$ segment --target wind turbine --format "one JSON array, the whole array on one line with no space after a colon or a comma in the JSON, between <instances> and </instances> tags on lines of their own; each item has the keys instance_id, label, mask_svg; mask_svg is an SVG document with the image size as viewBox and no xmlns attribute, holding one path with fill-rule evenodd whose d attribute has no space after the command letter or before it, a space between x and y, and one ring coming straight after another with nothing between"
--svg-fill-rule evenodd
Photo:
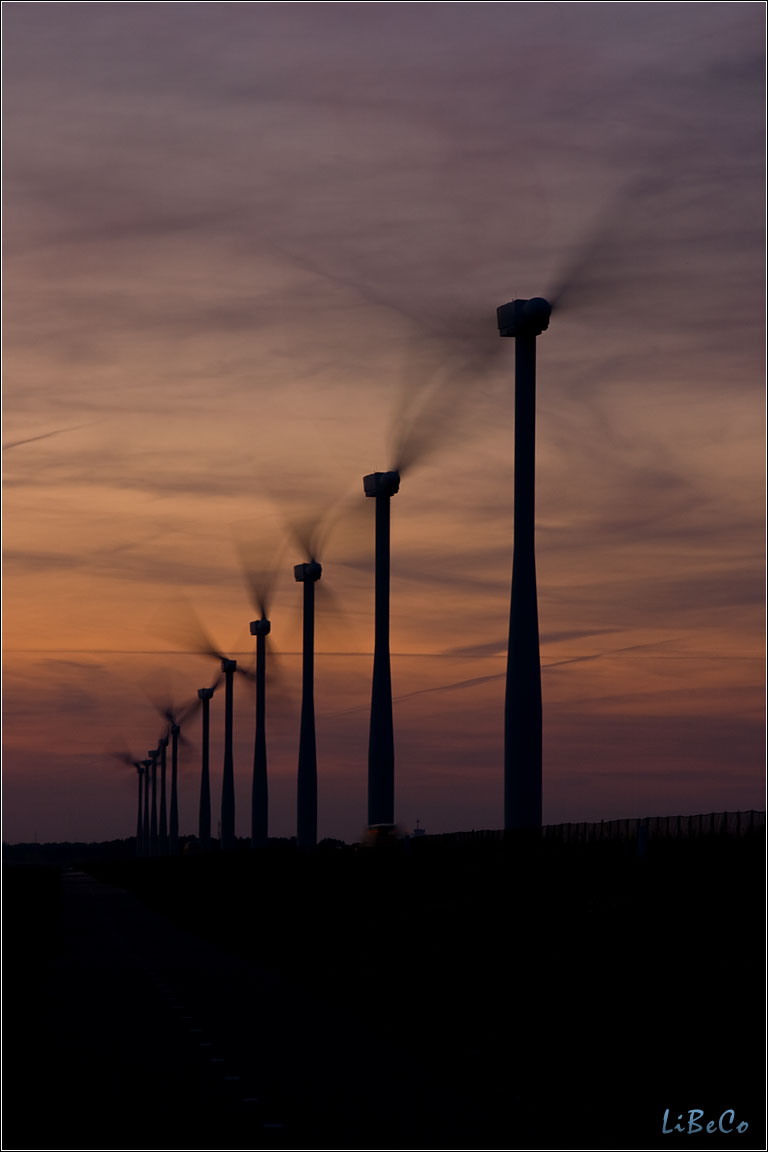
<instances>
[{"instance_id":1,"label":"wind turbine","mask_svg":"<svg viewBox=\"0 0 768 1152\"><path fill-rule=\"evenodd\" d=\"M160 749L156 748L148 751L151 776L151 809L149 831L149 856L157 856L158 830L157 793L157 761Z\"/></svg>"},{"instance_id":2,"label":"wind turbine","mask_svg":"<svg viewBox=\"0 0 768 1152\"><path fill-rule=\"evenodd\" d=\"M271 630L271 623L263 610L260 618L250 623L251 634L256 636L257 659L256 664L256 708L252 795L251 843L253 847L265 845L268 838L268 786L265 719L266 707L266 639Z\"/></svg>"},{"instance_id":3,"label":"wind turbine","mask_svg":"<svg viewBox=\"0 0 768 1152\"><path fill-rule=\"evenodd\" d=\"M210 786L209 754L210 742L210 702L221 680L220 675L210 687L205 687L198 690L197 695L202 711L201 760L201 779L199 809L199 821L198 832L201 849L205 851L210 850L211 838L211 809Z\"/></svg>"},{"instance_id":4,"label":"wind turbine","mask_svg":"<svg viewBox=\"0 0 768 1152\"><path fill-rule=\"evenodd\" d=\"M221 817L221 848L225 851L233 850L235 843L235 807L233 745L233 706L234 694L233 689L234 675L237 670L237 661L221 656L221 667L225 682L225 739L222 784Z\"/></svg>"},{"instance_id":5,"label":"wind turbine","mask_svg":"<svg viewBox=\"0 0 768 1152\"><path fill-rule=\"evenodd\" d=\"M314 519L291 524L290 528L297 544L304 552L306 560L294 566L294 580L303 585L302 695L297 788L297 843L299 847L314 847L317 842L317 766L314 697L314 659L316 586L322 577L322 566L317 557L335 524L348 506L345 499ZM324 597L332 600L332 592L325 586Z\"/></svg>"},{"instance_id":6,"label":"wind turbine","mask_svg":"<svg viewBox=\"0 0 768 1152\"><path fill-rule=\"evenodd\" d=\"M246 547L242 544L239 548L241 564L252 607L258 618L249 623L250 634L256 638L256 693L254 749L251 806L251 846L255 848L266 844L268 839L268 783L266 737L266 675L268 639L271 633L271 622L269 618L269 607L277 569L267 573L255 570Z\"/></svg>"},{"instance_id":7,"label":"wind turbine","mask_svg":"<svg viewBox=\"0 0 768 1152\"><path fill-rule=\"evenodd\" d=\"M535 437L536 339L548 328L551 312L572 308L579 298L588 300L601 271L605 271L622 233L622 215L630 201L643 190L629 186L619 190L590 233L584 236L564 263L546 298L517 299L497 308L498 335L515 339L514 527L513 562L505 706L504 775L504 829L540 829L542 822L542 703L534 538L535 516Z\"/></svg>"},{"instance_id":8,"label":"wind turbine","mask_svg":"<svg viewBox=\"0 0 768 1152\"><path fill-rule=\"evenodd\" d=\"M142 762L135 762L135 766L137 770L138 782L138 797L137 818L136 841L136 852L137 856L143 855L143 793L144 767Z\"/></svg>"},{"instance_id":9,"label":"wind turbine","mask_svg":"<svg viewBox=\"0 0 768 1152\"><path fill-rule=\"evenodd\" d=\"M167 700L161 703L155 700L155 706L158 712L168 722L168 736L171 746L171 773L168 833L168 850L171 855L176 855L178 851L178 753L179 743L188 743L181 733L181 724L193 715L200 705L198 698L180 710Z\"/></svg>"},{"instance_id":10,"label":"wind turbine","mask_svg":"<svg viewBox=\"0 0 768 1152\"><path fill-rule=\"evenodd\" d=\"M121 751L112 752L113 757L122 763L136 768L138 777L138 800L136 834L136 853L138 857L144 855L144 792L145 762L134 760L130 753Z\"/></svg>"},{"instance_id":11,"label":"wind turbine","mask_svg":"<svg viewBox=\"0 0 768 1152\"><path fill-rule=\"evenodd\" d=\"M141 855L147 858L150 854L150 826L149 803L149 772L152 763L151 759L146 759L140 762L143 768L144 786L144 804L143 819L142 850Z\"/></svg>"},{"instance_id":12,"label":"wind turbine","mask_svg":"<svg viewBox=\"0 0 768 1152\"><path fill-rule=\"evenodd\" d=\"M397 470L366 475L363 479L365 497L375 498L375 633L368 758L368 827L394 824L394 743L389 636L390 580L390 500L399 490L400 476Z\"/></svg>"},{"instance_id":13,"label":"wind turbine","mask_svg":"<svg viewBox=\"0 0 768 1152\"><path fill-rule=\"evenodd\" d=\"M221 811L221 848L226 851L235 848L235 810L233 732L234 698L233 687L234 676L237 671L248 677L252 676L245 669L238 669L237 661L226 657L209 636L190 606L186 604L183 608L183 619L179 619L174 631L176 638L181 638L198 654L210 657L219 661L222 675L211 689L199 689L198 696L205 708L221 678L225 680L225 719ZM210 838L210 798L208 794L207 834ZM201 787L201 822L202 826L205 782Z\"/></svg>"},{"instance_id":14,"label":"wind turbine","mask_svg":"<svg viewBox=\"0 0 768 1152\"><path fill-rule=\"evenodd\" d=\"M154 709L167 723L166 744L170 743L170 795L168 809L167 849L170 855L175 856L178 849L178 744L189 744L182 734L181 725L197 712L201 704L197 697L181 707L175 703L167 681L164 681L164 687L158 689L157 676L153 675L145 688L146 694L150 699ZM160 813L160 836L164 827L165 797L165 787L161 786Z\"/></svg>"},{"instance_id":15,"label":"wind turbine","mask_svg":"<svg viewBox=\"0 0 768 1152\"><path fill-rule=\"evenodd\" d=\"M259 618L250 622L250 633L256 637L256 703L251 815L251 847L264 846L268 841L268 786L266 740L266 661L267 637L271 631L271 623L268 616L266 599L262 599L258 606Z\"/></svg>"},{"instance_id":16,"label":"wind turbine","mask_svg":"<svg viewBox=\"0 0 768 1152\"><path fill-rule=\"evenodd\" d=\"M183 722L192 716L199 706L197 699L179 713L169 710L168 717L170 724L169 730L171 739L171 794L169 824L169 851L173 855L178 854L178 755L179 743L185 744L189 743L181 733L181 726Z\"/></svg>"},{"instance_id":17,"label":"wind turbine","mask_svg":"<svg viewBox=\"0 0 768 1152\"><path fill-rule=\"evenodd\" d=\"M317 768L314 699L314 649L315 585L321 578L323 566L312 557L309 561L294 566L294 579L303 584L302 704L301 710L297 794L297 843L299 847L314 847L317 842Z\"/></svg>"},{"instance_id":18,"label":"wind turbine","mask_svg":"<svg viewBox=\"0 0 768 1152\"><path fill-rule=\"evenodd\" d=\"M166 791L167 753L168 735L159 738L158 749L160 757L160 803L159 818L158 851L159 855L166 855L168 851L168 835Z\"/></svg>"},{"instance_id":19,"label":"wind turbine","mask_svg":"<svg viewBox=\"0 0 768 1152\"><path fill-rule=\"evenodd\" d=\"M526 300L517 300L497 308L499 335L515 339L514 523L513 561L505 705L504 770L504 830L541 828L542 819L542 702L534 539L535 501L535 425L536 339L548 326L552 306L542 297Z\"/></svg>"}]
</instances>

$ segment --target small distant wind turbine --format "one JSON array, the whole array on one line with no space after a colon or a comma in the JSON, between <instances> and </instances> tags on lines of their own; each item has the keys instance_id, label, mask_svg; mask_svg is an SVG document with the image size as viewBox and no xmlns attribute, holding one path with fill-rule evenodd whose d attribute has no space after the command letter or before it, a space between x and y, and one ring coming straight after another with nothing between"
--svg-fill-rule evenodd
<instances>
[{"instance_id":1,"label":"small distant wind turbine","mask_svg":"<svg viewBox=\"0 0 768 1152\"><path fill-rule=\"evenodd\" d=\"M253 675L244 669L238 669L237 661L226 657L214 643L189 605L184 607L184 618L174 632L183 634L184 640L194 652L218 660L225 683L225 719L221 811L221 848L226 851L235 848L235 799L234 782L233 727L234 701L233 686L234 676L237 671L249 678ZM205 703L206 697L200 695L201 689L197 696ZM214 695L211 689L209 699Z\"/></svg>"},{"instance_id":2,"label":"small distant wind turbine","mask_svg":"<svg viewBox=\"0 0 768 1152\"><path fill-rule=\"evenodd\" d=\"M138 801L136 835L136 853L138 857L144 855L144 819L143 815L144 803L144 788L145 766L143 761L135 761L129 752L116 751L111 754L119 761L136 769L138 776Z\"/></svg>"},{"instance_id":3,"label":"small distant wind turbine","mask_svg":"<svg viewBox=\"0 0 768 1152\"><path fill-rule=\"evenodd\" d=\"M151 759L146 759L140 762L143 768L144 788L143 834L142 837L142 856L147 857L150 855L150 826L149 803L149 774L152 762Z\"/></svg>"},{"instance_id":4,"label":"small distant wind turbine","mask_svg":"<svg viewBox=\"0 0 768 1152\"><path fill-rule=\"evenodd\" d=\"M168 850L171 855L177 854L178 850L178 754L179 744L188 744L181 731L181 725L193 716L200 706L200 702L197 698L180 708L173 703L167 691L159 700L156 695L150 694L156 710L168 723L168 736L171 746L171 775L168 823Z\"/></svg>"},{"instance_id":5,"label":"small distant wind turbine","mask_svg":"<svg viewBox=\"0 0 768 1152\"><path fill-rule=\"evenodd\" d=\"M168 837L166 789L167 755L168 736L162 736L158 743L158 749L160 756L160 800L158 846L159 855L166 855L168 851Z\"/></svg>"},{"instance_id":6,"label":"small distant wind turbine","mask_svg":"<svg viewBox=\"0 0 768 1152\"><path fill-rule=\"evenodd\" d=\"M149 856L156 856L158 852L158 824L157 801L157 761L159 753L159 748L149 750L147 754L150 762L151 782L151 808L149 842Z\"/></svg>"},{"instance_id":7,"label":"small distant wind turbine","mask_svg":"<svg viewBox=\"0 0 768 1152\"><path fill-rule=\"evenodd\" d=\"M136 841L136 850L137 856L141 856L143 851L143 791L144 769L142 762L135 762L138 778L138 797L137 818Z\"/></svg>"}]
</instances>

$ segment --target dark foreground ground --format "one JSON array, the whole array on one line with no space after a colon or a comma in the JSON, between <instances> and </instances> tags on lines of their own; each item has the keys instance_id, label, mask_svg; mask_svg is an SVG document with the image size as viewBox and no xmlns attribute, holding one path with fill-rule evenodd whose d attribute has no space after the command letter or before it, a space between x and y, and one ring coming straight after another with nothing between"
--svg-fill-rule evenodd
<instances>
[{"instance_id":1,"label":"dark foreground ground","mask_svg":"<svg viewBox=\"0 0 768 1152\"><path fill-rule=\"evenodd\" d=\"M627 843L581 845L438 842L429 838L379 850L327 849L304 855L281 843L257 854L148 860L89 859L88 872L41 865L5 865L4 1149L502 1148L625 1149L723 1146L762 1150L764 1144L763 838L654 842L645 860ZM666 1108L671 1126L694 1109L703 1111L702 1132L661 1132ZM726 1133L705 1130L725 1112Z\"/></svg>"}]
</instances>

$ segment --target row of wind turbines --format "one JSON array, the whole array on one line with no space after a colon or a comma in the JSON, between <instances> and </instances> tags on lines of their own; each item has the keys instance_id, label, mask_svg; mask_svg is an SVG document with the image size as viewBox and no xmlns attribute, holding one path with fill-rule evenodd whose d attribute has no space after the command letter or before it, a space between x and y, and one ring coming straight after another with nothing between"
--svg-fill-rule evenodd
<instances>
[{"instance_id":1,"label":"row of wind turbines","mask_svg":"<svg viewBox=\"0 0 768 1152\"><path fill-rule=\"evenodd\" d=\"M543 298L516 300L497 309L499 335L515 339L514 526L512 579L504 727L504 826L506 830L540 828L542 820L542 712L537 599L534 546L536 337L547 329L552 306ZM253 597L259 616L249 624L256 641L256 673L238 667L237 661L227 657L202 633L198 651L220 660L220 670L213 683L198 690L195 700L181 709L161 708L167 726L156 747L139 761L124 753L119 757L136 768L138 774L137 853L142 856L176 854L179 849L178 792L178 758L182 727L201 711L202 743L198 835L201 850L211 848L210 704L219 686L224 683L224 749L220 818L220 846L225 852L235 848L235 801L233 745L234 677L239 672L256 680L256 703L251 805L251 844L255 849L267 843L269 821L266 728L267 638L271 631L268 596L262 587ZM390 504L401 483L397 466L388 472L374 472L363 478L364 496L375 500L375 632L368 754L368 828L374 830L394 827L395 760L389 636L390 578ZM317 758L315 732L314 671L315 588L322 575L322 565L311 551L306 561L294 566L294 579L303 586L302 695L298 758L296 840L299 848L313 848L317 842Z\"/></svg>"}]
</instances>

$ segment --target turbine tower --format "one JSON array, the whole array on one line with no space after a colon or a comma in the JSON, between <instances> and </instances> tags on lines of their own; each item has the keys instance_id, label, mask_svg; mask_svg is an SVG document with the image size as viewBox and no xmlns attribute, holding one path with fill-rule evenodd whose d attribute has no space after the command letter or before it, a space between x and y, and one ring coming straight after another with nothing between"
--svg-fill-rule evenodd
<instances>
[{"instance_id":1,"label":"turbine tower","mask_svg":"<svg viewBox=\"0 0 768 1152\"><path fill-rule=\"evenodd\" d=\"M368 826L394 824L394 746L389 637L390 577L390 498L399 491L400 476L397 470L370 474L363 478L365 496L376 499L375 525L375 634L368 759Z\"/></svg>"},{"instance_id":2,"label":"turbine tower","mask_svg":"<svg viewBox=\"0 0 768 1152\"><path fill-rule=\"evenodd\" d=\"M171 855L176 855L178 851L178 747L180 732L180 726L174 718L170 726L171 746L171 792L169 822L169 851Z\"/></svg>"},{"instance_id":3,"label":"turbine tower","mask_svg":"<svg viewBox=\"0 0 768 1152\"><path fill-rule=\"evenodd\" d=\"M144 798L143 821L142 846L142 856L147 857L150 855L150 821L149 798L149 789L150 785L149 776L150 770L152 763L152 759L146 759L141 762L143 768L144 784Z\"/></svg>"},{"instance_id":4,"label":"turbine tower","mask_svg":"<svg viewBox=\"0 0 768 1152\"><path fill-rule=\"evenodd\" d=\"M266 641L271 629L271 623L266 617L266 608L262 607L261 618L250 623L250 633L256 637L256 709L252 794L251 847L266 845L268 837L268 789L265 718L266 670Z\"/></svg>"},{"instance_id":5,"label":"turbine tower","mask_svg":"<svg viewBox=\"0 0 768 1152\"><path fill-rule=\"evenodd\" d=\"M164 736L159 740L158 747L160 755L160 799L159 824L158 851L160 855L166 855L168 851L168 834L166 792L167 755L168 736Z\"/></svg>"},{"instance_id":6,"label":"turbine tower","mask_svg":"<svg viewBox=\"0 0 768 1152\"><path fill-rule=\"evenodd\" d=\"M315 584L321 578L322 567L316 560L294 566L294 579L303 584L303 669L297 797L297 843L299 847L314 847L317 842L317 771L314 702L314 634Z\"/></svg>"},{"instance_id":7,"label":"turbine tower","mask_svg":"<svg viewBox=\"0 0 768 1152\"><path fill-rule=\"evenodd\" d=\"M121 763L136 768L138 779L138 801L136 831L136 856L141 857L146 855L145 842L148 823L144 814L147 809L146 790L146 774L145 767L149 762L134 760L129 751L113 750L112 756Z\"/></svg>"},{"instance_id":8,"label":"turbine tower","mask_svg":"<svg viewBox=\"0 0 768 1152\"><path fill-rule=\"evenodd\" d=\"M155 857L158 853L158 824L157 801L157 761L159 753L159 748L149 750L147 754L150 760L151 770L151 808L149 842L149 855Z\"/></svg>"},{"instance_id":9,"label":"turbine tower","mask_svg":"<svg viewBox=\"0 0 768 1152\"><path fill-rule=\"evenodd\" d=\"M233 850L235 844L235 805L233 751L233 689L234 675L237 669L237 660L221 657L221 668L225 681L225 740L222 785L221 816L221 848L225 851Z\"/></svg>"},{"instance_id":10,"label":"turbine tower","mask_svg":"<svg viewBox=\"0 0 768 1152\"><path fill-rule=\"evenodd\" d=\"M166 747L170 742L171 756L170 790L168 814L167 846L166 851L173 856L178 853L178 755L179 743L187 743L181 732L181 725L196 712L200 705L197 699L182 708L177 708L166 695L162 700L154 699L153 703L158 712L167 723ZM164 804L161 795L160 833L162 839L164 824Z\"/></svg>"},{"instance_id":11,"label":"turbine tower","mask_svg":"<svg viewBox=\"0 0 768 1152\"><path fill-rule=\"evenodd\" d=\"M211 837L211 811L209 757L210 741L210 701L214 694L215 686L199 689L197 694L202 706L202 724L201 755L202 759L199 813L199 840L202 851L210 849Z\"/></svg>"},{"instance_id":12,"label":"turbine tower","mask_svg":"<svg viewBox=\"0 0 768 1152\"><path fill-rule=\"evenodd\" d=\"M137 856L143 856L143 790L144 768L142 762L136 761L134 764L136 768L138 777L138 805L137 818L136 841L136 852Z\"/></svg>"},{"instance_id":13,"label":"turbine tower","mask_svg":"<svg viewBox=\"0 0 768 1152\"><path fill-rule=\"evenodd\" d=\"M251 848L266 845L268 837L268 783L266 737L266 678L267 654L270 646L271 622L269 618L269 609L274 583L277 576L277 565L268 572L258 567L250 544L243 540L237 546L242 571L250 602L256 617L249 625L250 634L256 637L256 669L254 678L256 683L254 750L251 807Z\"/></svg>"},{"instance_id":14,"label":"turbine tower","mask_svg":"<svg viewBox=\"0 0 768 1152\"><path fill-rule=\"evenodd\" d=\"M515 339L514 525L513 564L505 706L504 773L504 830L540 828L542 823L542 703L534 540L535 498L535 391L536 339L548 326L552 306L542 297L516 301L497 308L499 335Z\"/></svg>"},{"instance_id":15,"label":"turbine tower","mask_svg":"<svg viewBox=\"0 0 768 1152\"><path fill-rule=\"evenodd\" d=\"M214 683L207 698L208 702L222 678L225 682L225 732L221 811L221 849L230 851L235 845L235 801L233 747L233 686L234 676L238 669L237 661L227 658L207 633L194 612L187 606L186 620L182 622L181 632L190 648L198 653L215 659L219 662L221 674ZM210 839L210 795L206 800L203 794L209 783L207 766L204 770L204 779L201 785L201 822L204 817L204 808L207 803L206 828ZM205 708L206 697L200 694L210 690L202 689L197 693ZM207 749L204 754L207 762Z\"/></svg>"}]
</instances>

